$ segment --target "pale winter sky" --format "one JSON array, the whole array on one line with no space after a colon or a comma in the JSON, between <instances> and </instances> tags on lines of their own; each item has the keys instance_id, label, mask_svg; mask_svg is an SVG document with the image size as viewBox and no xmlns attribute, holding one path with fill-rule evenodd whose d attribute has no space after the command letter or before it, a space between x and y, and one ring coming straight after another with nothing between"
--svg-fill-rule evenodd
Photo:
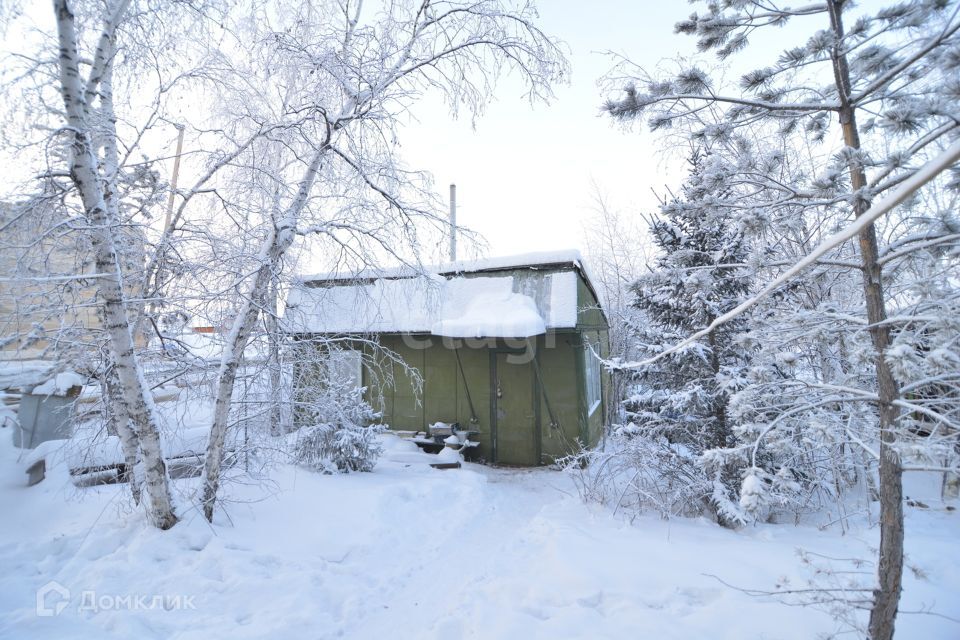
<instances>
[{"instance_id":1,"label":"pale winter sky","mask_svg":"<svg viewBox=\"0 0 960 640\"><path fill-rule=\"evenodd\" d=\"M615 63L605 52L614 50L645 64L655 64L660 58L693 51L693 40L672 35L672 24L692 11L684 1L614 0L587 2L580 0L542 0L538 3L543 31L566 42L572 67L571 84L556 88L556 98L551 104L531 106L522 96L522 84L509 78L498 87L497 98L473 129L468 118L453 121L441 103L433 102L418 105L415 113L420 122L407 125L401 139L405 158L412 166L433 172L438 190L445 195L451 182L458 184L458 222L481 233L487 239L489 255L583 247L582 222L591 215L595 182L618 207L654 209L656 201L650 187L661 189L671 172L653 147L653 137L636 126L628 132L599 112L604 98L597 82Z\"/></svg>"},{"instance_id":2,"label":"pale winter sky","mask_svg":"<svg viewBox=\"0 0 960 640\"><path fill-rule=\"evenodd\" d=\"M400 142L407 166L434 174L436 190L446 198L450 182L458 184L458 222L481 234L488 243L482 253L491 256L564 249L584 249L583 224L594 215L596 189L601 190L615 208L634 214L656 211L656 195L665 193L665 184L675 188L683 178L683 149L665 149L664 141L648 133L640 123L627 128L600 113L605 94L597 83L616 64L609 52L620 53L646 68L654 68L661 60L696 54L694 38L673 34L673 24L704 5L691 6L684 0L537 0L543 31L567 44L572 70L570 84L556 87L552 103L532 106L523 98L524 88L516 77L503 77L496 91L496 98L473 128L469 116L454 120L440 100L427 99L415 105L412 118L401 131ZM766 42L754 41L747 53L734 59L728 77L775 57L789 42L790 28L776 32ZM40 3L24 5L40 29L52 28L50 12ZM472 257L470 248L461 244L460 258ZM6 168L16 174L16 163ZM172 149L172 133L166 138Z\"/></svg>"},{"instance_id":3,"label":"pale winter sky","mask_svg":"<svg viewBox=\"0 0 960 640\"><path fill-rule=\"evenodd\" d=\"M473 131L468 118L453 121L441 103L429 102L416 106L418 122L407 126L401 137L405 158L413 167L433 172L437 190L445 195L451 182L458 184L458 222L481 233L488 241L487 254L494 255L572 248L584 250L583 223L593 215L595 182L615 207L633 214L655 211L657 200L653 190L663 195L666 183L675 188L683 178L683 150L669 151L639 123L627 129L599 112L605 96L597 83L616 63L606 52L620 53L646 68L654 68L662 59L695 56L695 38L673 34L673 25L704 5L691 5L683 0L538 0L543 31L566 42L572 67L571 85L556 88L556 99L549 105L530 106L522 97L521 83L508 79L498 87L497 98ZM788 45L797 45L788 26L764 41L754 40L746 53L734 57L727 78L775 58Z\"/></svg>"},{"instance_id":4,"label":"pale winter sky","mask_svg":"<svg viewBox=\"0 0 960 640\"><path fill-rule=\"evenodd\" d=\"M676 185L662 154L657 154L652 137L638 126L627 132L599 112L604 97L596 82L615 64L606 51L624 53L643 65L654 65L662 58L693 53L693 39L672 35L673 24L694 10L685 0L537 0L543 32L566 43L572 68L571 84L555 87L556 98L551 104L531 106L523 97L524 88L517 77L504 77L497 87L496 98L473 128L468 116L455 121L439 99L418 103L400 138L404 159L411 168L432 172L437 190L445 199L450 182L458 183L458 222L482 234L489 244L483 252L490 256L535 251L583 248L582 225L593 209L594 181L615 205L630 210L654 210L656 201L650 187L662 192L665 181ZM53 30L49 3L25 2L25 11L42 31ZM0 52L20 46L0 43ZM470 247L462 246L461 258L469 257ZM173 134L165 136L172 152Z\"/></svg>"}]
</instances>

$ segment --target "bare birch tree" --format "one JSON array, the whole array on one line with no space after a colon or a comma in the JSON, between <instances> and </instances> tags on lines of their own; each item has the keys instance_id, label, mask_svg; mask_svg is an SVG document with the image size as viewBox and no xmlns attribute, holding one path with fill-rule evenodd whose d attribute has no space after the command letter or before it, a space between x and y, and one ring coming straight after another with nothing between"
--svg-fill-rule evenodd
<instances>
[{"instance_id":1,"label":"bare birch tree","mask_svg":"<svg viewBox=\"0 0 960 640\"><path fill-rule=\"evenodd\" d=\"M293 5L283 27L250 34L260 45L249 69L259 78L282 78L279 106L270 105L265 91L259 96L264 102L243 109L270 115L276 143L260 147L267 153L290 158L276 161L288 174L300 170L292 190L289 181L279 180L280 201L270 215L265 235L243 284L242 297L227 338L217 382L215 410L203 476L203 511L211 520L220 485L225 442L237 368L261 314L270 307L269 294L273 280L298 236L320 237L330 245L360 256L373 250L408 262L416 252L419 224L443 224L426 191L415 186L424 176L404 169L394 149L399 119L422 94L440 94L455 112L461 108L476 116L483 108L501 71L518 72L528 84L531 100L550 96L550 84L563 78L567 67L559 47L535 26L535 11L529 4L484 0L476 2L394 0L378 11L357 0ZM405 256L397 249L397 242L414 250Z\"/></svg>"},{"instance_id":2,"label":"bare birch tree","mask_svg":"<svg viewBox=\"0 0 960 640\"><path fill-rule=\"evenodd\" d=\"M109 206L104 184L110 185L115 175L115 146L108 146L107 175L103 177L94 147L94 134L91 126L94 110L93 104L115 58L115 30L129 4L126 0L108 4L104 13L103 28L92 56L93 63L86 74L82 73L74 13L66 0L55 0L53 5L56 16L59 48L60 88L64 105L66 130L72 138L69 172L92 230L91 236L96 259L98 290L102 305L114 368L129 419L135 428L119 430L120 437L126 439L125 450L133 448L129 442L135 432L144 465L144 482L150 501L150 516L157 527L167 529L176 523L166 468L162 452L155 408L134 348L133 335L128 317L116 246L117 220L115 206ZM101 115L108 120L113 115L108 112Z\"/></svg>"},{"instance_id":3,"label":"bare birch tree","mask_svg":"<svg viewBox=\"0 0 960 640\"><path fill-rule=\"evenodd\" d=\"M66 234L84 238L74 249L78 257L73 272L56 277L66 290L96 290L98 312L88 312L94 301L59 295L60 312L70 317L85 314L80 323L92 336L48 322L30 329L50 345L45 356L58 358L60 366L98 374L111 433L118 435L134 500L139 502L141 482L146 487L150 520L164 529L176 523L160 440L161 428L145 374L142 351L157 326L156 311L162 307L158 296L166 292L147 276L161 272L160 283L171 269L167 240L184 218L183 211L244 144L223 135L196 155L210 159L197 181L182 194L177 214L152 246L152 220L159 209L163 185L156 172L163 159L155 138L170 114L169 104L179 87L192 83L179 97L195 92L213 75L196 71L203 58L205 28L224 6L210 3L188 9L174 5L156 7L129 0L90 3L81 1L54 2L55 38L30 30L4 79L4 92L12 98L3 106L8 124L4 139L33 174L24 187L28 195L13 222L33 230L41 238L57 238ZM57 312L54 299L22 309L24 319ZM12 252L33 250L32 262L43 269L42 245L4 247ZM36 214L47 209L55 209L58 219L49 224ZM93 274L84 268L85 250L93 254ZM101 350L106 364L92 364L89 357ZM102 328L91 326L88 316L99 317ZM138 283L146 263L146 284ZM59 56L49 56L50 47L59 50ZM63 344L73 344L76 348L64 351Z\"/></svg>"}]
</instances>

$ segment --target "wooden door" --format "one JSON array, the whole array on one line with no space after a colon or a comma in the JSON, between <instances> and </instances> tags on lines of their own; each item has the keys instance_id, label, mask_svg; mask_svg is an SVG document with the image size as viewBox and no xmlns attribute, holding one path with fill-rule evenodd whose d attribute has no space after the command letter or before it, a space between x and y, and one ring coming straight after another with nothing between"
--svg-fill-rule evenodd
<instances>
[{"instance_id":1,"label":"wooden door","mask_svg":"<svg viewBox=\"0 0 960 640\"><path fill-rule=\"evenodd\" d=\"M534 373L531 364L517 354L494 350L491 354L491 398L492 424L494 428L494 461L501 464L533 466L539 464L539 449L537 440L536 420L534 400Z\"/></svg>"}]
</instances>

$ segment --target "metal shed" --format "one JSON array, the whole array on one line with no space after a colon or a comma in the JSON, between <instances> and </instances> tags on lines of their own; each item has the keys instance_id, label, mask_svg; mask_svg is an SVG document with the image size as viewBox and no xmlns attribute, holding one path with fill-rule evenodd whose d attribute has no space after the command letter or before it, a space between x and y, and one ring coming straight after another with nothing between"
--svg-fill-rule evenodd
<instances>
[{"instance_id":1,"label":"metal shed","mask_svg":"<svg viewBox=\"0 0 960 640\"><path fill-rule=\"evenodd\" d=\"M532 254L445 265L419 274L402 270L334 276L303 277L288 297L284 326L305 344L314 336L356 338L356 349L369 356L372 342L400 357L403 364L393 364L393 382L386 385L370 366L362 366L359 374L371 402L391 429L421 431L434 422L459 423L479 432L479 457L498 464L532 466L547 463L576 449L578 442L592 447L601 436L608 379L598 358L608 354L608 323L578 252ZM405 381L404 364L417 370L423 381L420 395Z\"/></svg>"}]
</instances>

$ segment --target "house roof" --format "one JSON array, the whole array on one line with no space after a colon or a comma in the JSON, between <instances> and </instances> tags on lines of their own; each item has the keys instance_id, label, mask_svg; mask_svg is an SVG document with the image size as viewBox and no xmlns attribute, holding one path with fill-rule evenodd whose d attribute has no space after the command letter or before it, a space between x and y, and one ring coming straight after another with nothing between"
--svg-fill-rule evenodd
<instances>
[{"instance_id":1,"label":"house roof","mask_svg":"<svg viewBox=\"0 0 960 640\"><path fill-rule=\"evenodd\" d=\"M287 331L298 333L423 333L453 337L528 337L541 334L550 329L575 328L577 323L578 273L590 285L579 252L568 251L530 254L451 263L416 271L410 268L302 277L289 294L284 321Z\"/></svg>"},{"instance_id":2,"label":"house roof","mask_svg":"<svg viewBox=\"0 0 960 640\"><path fill-rule=\"evenodd\" d=\"M421 276L425 274L450 275L488 271L513 270L520 268L542 269L551 267L574 266L583 272L585 268L582 256L578 250L562 250L549 252L535 252L470 260L461 260L423 267L419 269L409 265L385 269L367 269L357 272L347 272L323 273L299 276L298 281L305 283L325 283L344 282L353 284L363 281L382 279L407 278Z\"/></svg>"}]
</instances>

